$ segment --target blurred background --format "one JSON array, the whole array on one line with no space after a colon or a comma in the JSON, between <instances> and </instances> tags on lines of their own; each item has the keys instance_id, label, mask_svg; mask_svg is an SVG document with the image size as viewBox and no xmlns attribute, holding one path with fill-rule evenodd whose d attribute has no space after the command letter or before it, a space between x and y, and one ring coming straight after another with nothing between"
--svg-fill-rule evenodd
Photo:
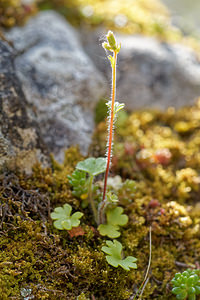
<instances>
[{"instance_id":1,"label":"blurred background","mask_svg":"<svg viewBox=\"0 0 200 300\"><path fill-rule=\"evenodd\" d=\"M171 107L179 108L188 105L193 104L200 95L200 0L49 0L0 0L0 31L1 37L7 40L12 45L13 57L15 68L27 100L35 109L45 142L58 159L62 160L64 149L72 144L79 144L81 149L86 153L94 126L93 117L93 111L99 100L103 100L105 109L105 101L110 95L111 68L105 52L101 45L107 31L112 29L122 45L118 61L117 78L117 100L125 103L126 110L130 111L144 108L167 109ZM5 52L5 61L8 56Z\"/></svg>"},{"instance_id":2,"label":"blurred background","mask_svg":"<svg viewBox=\"0 0 200 300\"><path fill-rule=\"evenodd\" d=\"M162 0L163 3L167 6L170 11L172 15L172 19L174 19L175 24L179 25L181 28L187 32L192 32L198 34L200 33L200 1L198 0Z\"/></svg>"},{"instance_id":3,"label":"blurred background","mask_svg":"<svg viewBox=\"0 0 200 300\"><path fill-rule=\"evenodd\" d=\"M168 8L172 16L173 23L180 25L185 31L195 31L199 32L199 26L200 22L199 18L200 12L200 0L128 0L124 1L116 0L115 1L111 0L0 0L0 19L1 25L9 27L17 23L23 22L25 15L28 15L34 12L38 9L47 9L52 8L58 10L67 17L77 21L81 18L85 18L97 24L102 21L102 12L110 12L110 15L104 15L105 19L107 19L123 10L129 22L132 17L133 12L132 7L134 7L135 13L139 15L134 19L138 22L144 12L149 13L157 19L160 12L160 17L167 13L164 13L164 6L162 7L162 3ZM126 20L120 17L115 20L119 27L126 25ZM130 12L125 10L130 7Z\"/></svg>"}]
</instances>

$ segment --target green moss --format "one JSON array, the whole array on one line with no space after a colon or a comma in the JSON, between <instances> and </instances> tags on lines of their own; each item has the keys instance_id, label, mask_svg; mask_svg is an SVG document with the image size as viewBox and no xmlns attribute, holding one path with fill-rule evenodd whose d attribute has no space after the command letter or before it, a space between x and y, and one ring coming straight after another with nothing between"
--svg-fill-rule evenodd
<instances>
[{"instance_id":1,"label":"green moss","mask_svg":"<svg viewBox=\"0 0 200 300\"><path fill-rule=\"evenodd\" d=\"M151 111L147 110L133 113L128 118L116 131L114 145L112 170L115 174L119 174L123 177L136 180L136 197L149 196L161 202L173 200L182 203L193 203L197 201L199 193L199 181L200 159L199 153L200 141L199 139L200 109L199 101L195 106L191 107L183 108L177 111L170 107L167 112ZM101 122L97 127L93 142L93 154L102 156L105 151L105 146L106 124ZM187 131L187 134L176 130L176 126L177 122L183 122L187 124L193 123L193 130Z\"/></svg>"},{"instance_id":2,"label":"green moss","mask_svg":"<svg viewBox=\"0 0 200 300\"><path fill-rule=\"evenodd\" d=\"M199 174L200 166L198 131L198 126L185 133L175 130L177 122L191 123L195 119L196 123L200 122L200 105L189 108L184 108L176 112L171 109L164 113L153 111L144 111L136 112L127 117L118 130L115 139L115 147L113 159L113 174L122 174L122 183L119 179L117 184L112 184L109 188L118 195L120 202L129 218L128 224L123 228L120 240L124 247L124 256L130 255L138 258L138 269L127 272L120 268L114 268L107 263L101 248L105 243L105 239L100 236L94 224L91 213L88 208L83 211L80 201L73 196L69 185L67 176L73 172L77 162L83 159L77 148L71 148L66 152L64 163L59 165L52 157L52 169L48 168L44 169L38 164L33 168L33 174L29 176L22 174L2 174L0 178L0 196L2 216L0 247L0 293L4 299L16 298L20 299L23 293L28 293L38 299L75 299L83 292L88 298L126 300L136 292L143 280L149 257L149 226L152 225L152 260L148 283L143 294L143 299L176 299L171 295L169 283L175 273L182 270L180 263L194 266L200 256L200 211L197 204L193 209L191 205L197 203L199 192ZM74 210L78 210L84 213L80 227L77 232L60 231L53 228L49 214L56 206L60 206L65 203L70 203ZM104 123L99 123L94 138L92 151L96 154L104 155L106 127ZM143 148L147 150L147 155L138 155ZM171 154L167 151L156 152L160 149L168 149ZM124 179L135 179L128 182Z\"/></svg>"},{"instance_id":3,"label":"green moss","mask_svg":"<svg viewBox=\"0 0 200 300\"><path fill-rule=\"evenodd\" d=\"M23 4L21 0L0 0L0 17L1 15L0 22L0 27L4 27L9 28L16 25L21 25L32 15L36 13L37 9L35 4L28 5Z\"/></svg>"}]
</instances>

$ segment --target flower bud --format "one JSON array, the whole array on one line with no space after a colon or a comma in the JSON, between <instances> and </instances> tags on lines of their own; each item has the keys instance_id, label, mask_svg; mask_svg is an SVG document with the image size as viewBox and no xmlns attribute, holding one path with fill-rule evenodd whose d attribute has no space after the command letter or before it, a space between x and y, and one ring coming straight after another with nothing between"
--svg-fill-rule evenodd
<instances>
[{"instance_id":1,"label":"flower bud","mask_svg":"<svg viewBox=\"0 0 200 300\"><path fill-rule=\"evenodd\" d=\"M110 46L112 49L112 50L116 50L117 49L116 40L114 35L112 31L109 31L106 37L107 37L108 42Z\"/></svg>"}]
</instances>

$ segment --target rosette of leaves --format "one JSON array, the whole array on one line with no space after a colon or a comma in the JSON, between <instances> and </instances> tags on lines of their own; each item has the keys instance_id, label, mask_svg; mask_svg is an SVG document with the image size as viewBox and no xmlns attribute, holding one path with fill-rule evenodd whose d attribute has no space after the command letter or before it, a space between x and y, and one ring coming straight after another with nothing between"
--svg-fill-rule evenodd
<instances>
[{"instance_id":1,"label":"rosette of leaves","mask_svg":"<svg viewBox=\"0 0 200 300\"><path fill-rule=\"evenodd\" d=\"M106 246L104 246L102 247L102 251L107 254L108 254L106 257L107 262L114 267L116 267L120 266L127 271L131 270L130 269L130 268L137 269L137 264L135 263L137 260L135 257L131 256L129 256L125 258L122 257L122 244L116 240L112 241L106 241L107 248Z\"/></svg>"},{"instance_id":2,"label":"rosette of leaves","mask_svg":"<svg viewBox=\"0 0 200 300\"><path fill-rule=\"evenodd\" d=\"M71 205L65 203L63 207L58 207L53 210L55 211L51 213L51 217L54 221L55 220L53 224L55 228L59 229L60 230L70 230L74 227L78 227L80 224L80 219L83 215L83 213L79 212L75 212L75 213L71 215L72 208Z\"/></svg>"},{"instance_id":3,"label":"rosette of leaves","mask_svg":"<svg viewBox=\"0 0 200 300\"><path fill-rule=\"evenodd\" d=\"M188 269L182 273L176 273L174 278L171 281L173 285L172 293L175 294L177 299L182 300L186 299L191 300L195 300L197 299L197 295L200 295L200 270L194 270Z\"/></svg>"},{"instance_id":4,"label":"rosette of leaves","mask_svg":"<svg viewBox=\"0 0 200 300\"><path fill-rule=\"evenodd\" d=\"M125 214L123 214L123 208L121 207L114 207L116 208L108 209L106 212L106 214L107 224L100 224L98 227L98 229L101 235L103 236L107 236L111 238L118 238L120 235L120 226L123 226L127 224L128 220L128 216Z\"/></svg>"}]
</instances>

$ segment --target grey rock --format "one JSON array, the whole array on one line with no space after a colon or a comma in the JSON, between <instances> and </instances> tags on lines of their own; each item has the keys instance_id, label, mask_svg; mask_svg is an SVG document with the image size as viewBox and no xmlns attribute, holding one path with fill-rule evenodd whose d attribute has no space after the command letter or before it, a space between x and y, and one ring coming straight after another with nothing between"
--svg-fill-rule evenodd
<instances>
[{"instance_id":1,"label":"grey rock","mask_svg":"<svg viewBox=\"0 0 200 300\"><path fill-rule=\"evenodd\" d=\"M185 105L192 104L195 98L200 97L200 62L194 51L182 45L161 43L155 39L141 36L117 35L117 39L121 42L122 46L118 59L117 80L117 96L120 102L125 102L126 108L131 109L146 107L154 107L164 109L170 106L179 107ZM93 35L82 32L82 41L86 51L94 61L97 67L109 78L111 74L109 62L107 64L103 63L105 54L101 48L95 46L97 40L100 35L98 30Z\"/></svg>"},{"instance_id":2,"label":"grey rock","mask_svg":"<svg viewBox=\"0 0 200 300\"><path fill-rule=\"evenodd\" d=\"M29 22L24 28L15 28L6 34L6 37L13 42L17 52L17 56L15 63L27 100L34 105L38 116L38 120L43 137L49 148L60 162L63 157L64 149L73 144L78 144L83 154L87 152L94 126L93 115L93 109L97 102L105 93L106 85L106 81L96 68L91 60L85 53L82 47L76 30L69 25L60 15L54 12L48 11L41 13L29 21Z\"/></svg>"},{"instance_id":3,"label":"grey rock","mask_svg":"<svg viewBox=\"0 0 200 300\"><path fill-rule=\"evenodd\" d=\"M45 146L40 136L38 127L34 119L31 107L27 103L21 87L21 84L18 79L14 67L14 58L13 49L5 42L0 40L0 170L7 168L11 170L19 169L27 173L31 173L32 167L37 161L41 162L45 166L49 165L50 160Z\"/></svg>"}]
</instances>

